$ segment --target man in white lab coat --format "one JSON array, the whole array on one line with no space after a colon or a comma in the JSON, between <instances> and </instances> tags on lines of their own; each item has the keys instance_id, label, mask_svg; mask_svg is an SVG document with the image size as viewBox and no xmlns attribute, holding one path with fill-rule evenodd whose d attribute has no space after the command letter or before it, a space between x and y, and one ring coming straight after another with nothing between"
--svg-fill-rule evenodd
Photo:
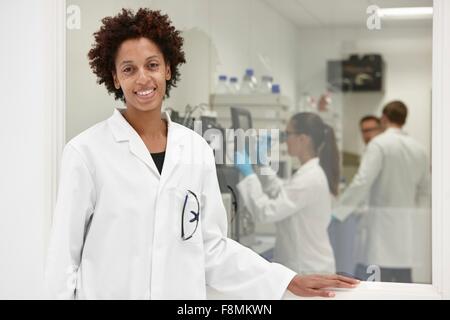
<instances>
[{"instance_id":1,"label":"man in white lab coat","mask_svg":"<svg viewBox=\"0 0 450 320\"><path fill-rule=\"evenodd\" d=\"M357 210L342 224L339 220L333 219L328 229L335 256L336 264L336 269L339 273L350 274L354 273L356 277L363 278L364 274L361 274L360 269L365 274L366 270L364 259L365 244L367 236L367 215L363 213L367 210L367 200L365 200ZM362 117L359 123L361 136L365 146L378 135L383 132L380 118L373 115L367 115Z\"/></svg>"},{"instance_id":2,"label":"man in white lab coat","mask_svg":"<svg viewBox=\"0 0 450 320\"><path fill-rule=\"evenodd\" d=\"M386 131L374 138L368 145L359 169L348 189L342 194L334 214L337 219L343 221L352 213L357 211L358 207L367 199L369 207L367 214L368 233L364 259L365 263L366 276L371 276L373 272L380 271L381 281L400 282L412 282L411 270L413 250L412 245L413 241L412 228L414 219L419 215L427 213L429 194L429 179L430 175L427 156L422 146L410 137L402 130L407 118L407 107L400 101L393 101L384 107L381 122Z\"/></svg>"},{"instance_id":3,"label":"man in white lab coat","mask_svg":"<svg viewBox=\"0 0 450 320\"><path fill-rule=\"evenodd\" d=\"M365 264L365 247L367 239L367 216L368 204L366 199L355 214L356 231L354 237L352 255L352 273L354 270L356 278L367 278L367 267ZM377 136L383 132L383 128L381 124L381 119L373 115L368 115L361 118L359 125L362 138L365 145L364 153L365 152L368 144Z\"/></svg>"}]
</instances>

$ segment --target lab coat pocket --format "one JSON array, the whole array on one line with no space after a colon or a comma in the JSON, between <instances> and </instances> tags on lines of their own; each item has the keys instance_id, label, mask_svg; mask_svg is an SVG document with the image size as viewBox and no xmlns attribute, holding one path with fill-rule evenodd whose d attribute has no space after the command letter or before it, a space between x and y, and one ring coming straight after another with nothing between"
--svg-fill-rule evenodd
<instances>
[{"instance_id":1,"label":"lab coat pocket","mask_svg":"<svg viewBox=\"0 0 450 320\"><path fill-rule=\"evenodd\" d=\"M202 243L201 226L201 202L202 200L200 194L195 190L178 188L175 192L176 196L176 202L175 206L178 210L177 222L178 227L178 239L182 242L187 244L192 243Z\"/></svg>"}]
</instances>

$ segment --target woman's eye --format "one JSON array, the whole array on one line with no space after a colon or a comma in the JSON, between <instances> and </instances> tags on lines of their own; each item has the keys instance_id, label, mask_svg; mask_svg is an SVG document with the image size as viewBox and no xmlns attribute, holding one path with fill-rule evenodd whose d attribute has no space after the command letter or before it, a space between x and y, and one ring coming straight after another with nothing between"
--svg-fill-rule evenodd
<instances>
[{"instance_id":1,"label":"woman's eye","mask_svg":"<svg viewBox=\"0 0 450 320\"><path fill-rule=\"evenodd\" d=\"M149 66L151 69L155 69L159 67L159 64L157 63L150 63Z\"/></svg>"},{"instance_id":2,"label":"woman's eye","mask_svg":"<svg viewBox=\"0 0 450 320\"><path fill-rule=\"evenodd\" d=\"M132 69L131 67L127 67L122 70L124 73L129 73L133 70Z\"/></svg>"}]
</instances>

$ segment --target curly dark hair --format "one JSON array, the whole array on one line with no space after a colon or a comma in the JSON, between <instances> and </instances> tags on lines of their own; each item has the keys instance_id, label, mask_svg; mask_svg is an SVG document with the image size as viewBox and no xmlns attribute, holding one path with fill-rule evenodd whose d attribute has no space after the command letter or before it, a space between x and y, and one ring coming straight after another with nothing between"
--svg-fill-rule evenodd
<instances>
[{"instance_id":1,"label":"curly dark hair","mask_svg":"<svg viewBox=\"0 0 450 320\"><path fill-rule=\"evenodd\" d=\"M179 66L185 62L185 55L182 49L184 39L180 36L180 32L171 25L171 21L167 15L163 15L160 11L153 11L145 8L141 8L134 14L132 10L124 9L114 17L106 17L102 19L102 25L100 29L94 33L95 42L88 54L89 62L90 66L97 78L97 83L102 84L104 83L109 93L114 93L116 101L120 99L124 101L124 96L122 90L115 88L112 73L115 72L115 61L118 49L123 42L129 39L137 39L143 37L147 38L152 41L158 46L162 53L166 63L170 65L171 75L171 79L166 81L166 96L169 97L171 87L176 87L176 84L180 77Z\"/></svg>"}]
</instances>

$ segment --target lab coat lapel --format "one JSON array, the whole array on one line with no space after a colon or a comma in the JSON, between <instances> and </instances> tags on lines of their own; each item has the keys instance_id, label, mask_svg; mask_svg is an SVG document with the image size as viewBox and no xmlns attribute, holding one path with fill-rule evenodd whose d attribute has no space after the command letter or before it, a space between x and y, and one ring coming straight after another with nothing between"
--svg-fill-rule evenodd
<instances>
[{"instance_id":1,"label":"lab coat lapel","mask_svg":"<svg viewBox=\"0 0 450 320\"><path fill-rule=\"evenodd\" d=\"M172 123L167 113L162 114L162 118L166 119L168 124L168 133L166 151L160 183L160 188L164 187L164 184L167 183L179 165L182 160L183 149L184 147L183 136L180 128L177 128L177 125Z\"/></svg>"},{"instance_id":2,"label":"lab coat lapel","mask_svg":"<svg viewBox=\"0 0 450 320\"><path fill-rule=\"evenodd\" d=\"M129 148L131 153L132 153L147 165L152 172L157 176L159 177L159 173L153 160L150 153L145 144L140 137L132 136L129 142Z\"/></svg>"},{"instance_id":3,"label":"lab coat lapel","mask_svg":"<svg viewBox=\"0 0 450 320\"><path fill-rule=\"evenodd\" d=\"M126 120L121 113L121 109L115 109L113 114L108 123L115 138L116 142L120 143L121 142L128 141L129 145L129 151L139 159L159 178L159 173L149 151L148 150L145 144L139 135Z\"/></svg>"}]
</instances>

